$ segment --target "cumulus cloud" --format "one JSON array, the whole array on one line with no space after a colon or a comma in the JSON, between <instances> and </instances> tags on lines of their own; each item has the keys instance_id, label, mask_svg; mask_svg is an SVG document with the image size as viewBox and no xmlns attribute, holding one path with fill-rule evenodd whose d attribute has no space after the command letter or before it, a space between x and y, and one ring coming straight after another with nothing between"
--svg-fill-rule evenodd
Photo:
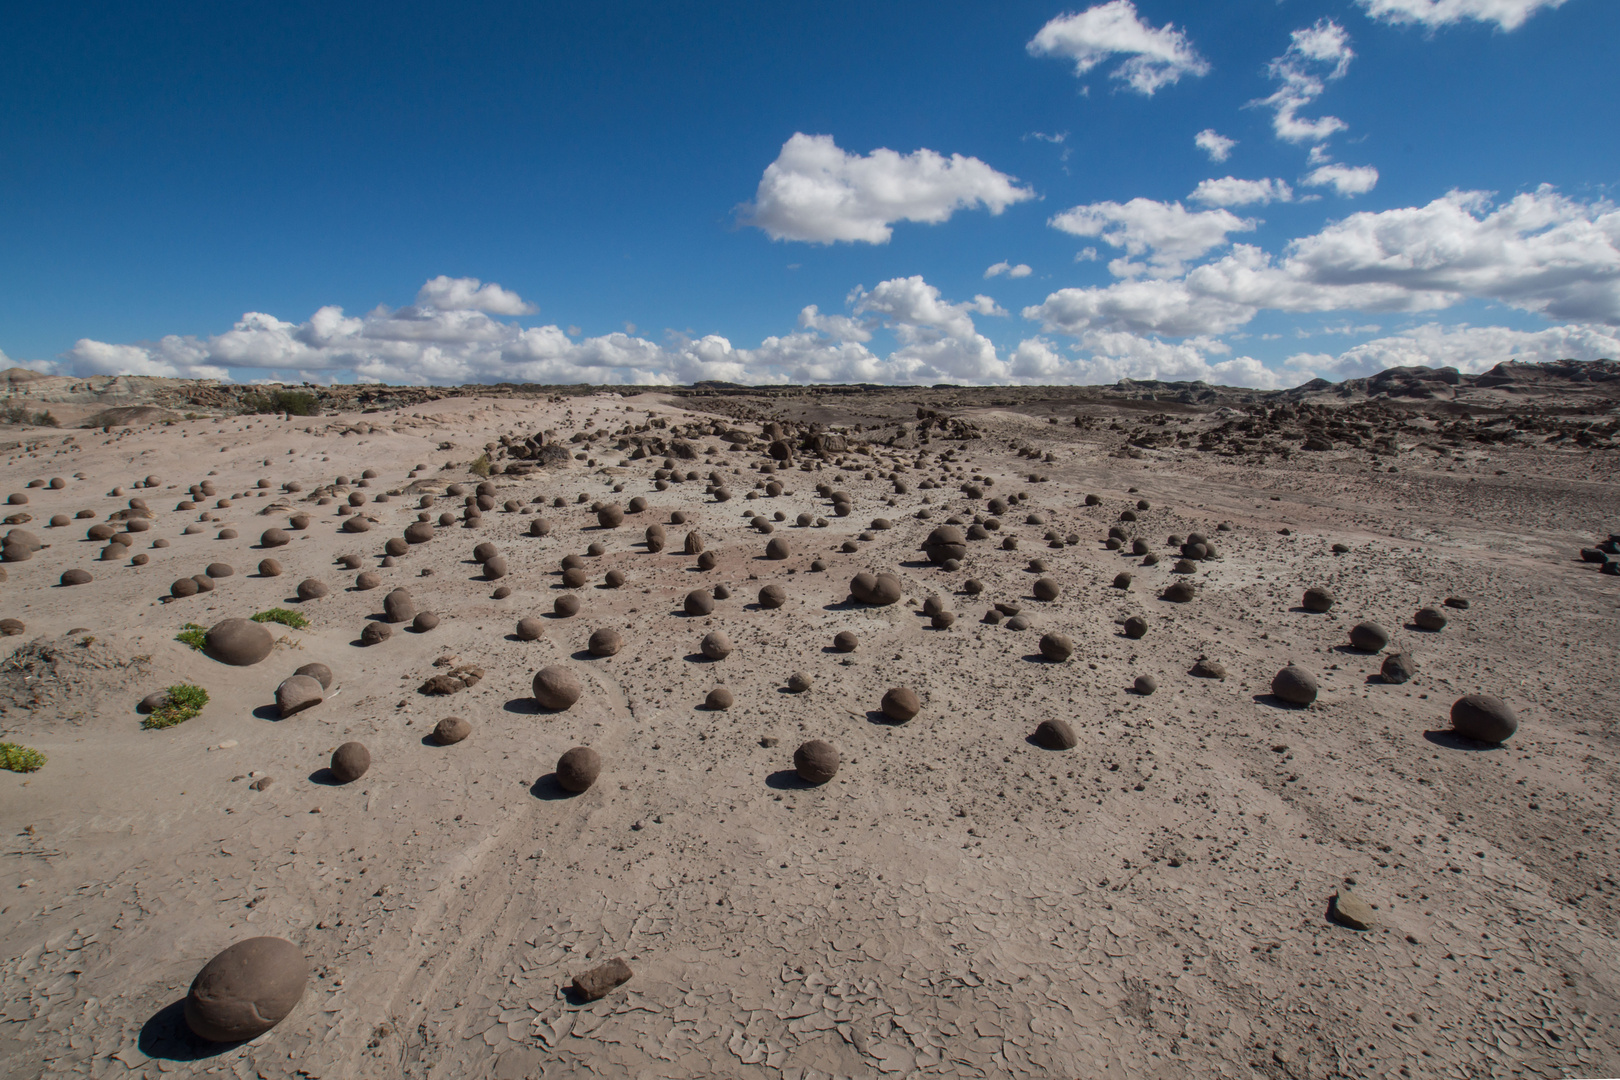
<instances>
[{"instance_id":1,"label":"cumulus cloud","mask_svg":"<svg viewBox=\"0 0 1620 1080\"><path fill-rule=\"evenodd\" d=\"M1332 19L1322 18L1310 27L1292 32L1290 47L1268 65L1269 74L1281 83L1276 93L1253 104L1272 109L1274 130L1278 138L1295 143L1320 143L1348 126L1343 120L1330 115L1309 120L1298 114L1324 93L1327 82L1344 77L1353 56L1347 32Z\"/></svg>"},{"instance_id":2,"label":"cumulus cloud","mask_svg":"<svg viewBox=\"0 0 1620 1080\"><path fill-rule=\"evenodd\" d=\"M1352 167L1334 163L1329 163L1314 169L1303 182L1305 186L1316 187L1331 186L1338 195L1349 197L1370 192L1376 185L1379 178L1378 170L1371 166Z\"/></svg>"},{"instance_id":3,"label":"cumulus cloud","mask_svg":"<svg viewBox=\"0 0 1620 1080\"><path fill-rule=\"evenodd\" d=\"M984 273L984 279L989 279L1004 274L1011 278L1016 279L1032 275L1032 268L1026 264L1011 264L1005 260L990 266Z\"/></svg>"},{"instance_id":4,"label":"cumulus cloud","mask_svg":"<svg viewBox=\"0 0 1620 1080\"><path fill-rule=\"evenodd\" d=\"M1209 383L1271 389L1292 381L1305 381L1309 376L1274 372L1253 358L1245 356L1211 362L1210 354L1223 355L1231 351L1225 344L1202 337L1174 343L1122 331L1095 331L1085 334L1075 347L1075 355L1066 355L1042 337L1026 339L1011 352L1010 372L1017 381L1036 383L1108 384L1124 379L1176 381L1201 381Z\"/></svg>"},{"instance_id":5,"label":"cumulus cloud","mask_svg":"<svg viewBox=\"0 0 1620 1080\"><path fill-rule=\"evenodd\" d=\"M1243 326L1255 317L1258 308L1192 292L1183 281L1158 280L1124 281L1104 287L1068 288L1052 293L1040 304L1023 308L1023 317L1040 323L1046 330L1075 335L1094 329L1119 330L1134 333L1162 334L1175 337L1222 334Z\"/></svg>"},{"instance_id":6,"label":"cumulus cloud","mask_svg":"<svg viewBox=\"0 0 1620 1080\"><path fill-rule=\"evenodd\" d=\"M1224 209L1188 212L1179 202L1167 203L1138 197L1125 204L1102 202L1074 207L1053 217L1048 224L1072 235L1098 238L1136 258L1148 256L1147 266L1118 259L1111 266L1117 277L1137 276L1149 268L1160 274L1179 274L1186 263L1226 243L1228 233L1255 229L1256 221L1240 218Z\"/></svg>"},{"instance_id":7,"label":"cumulus cloud","mask_svg":"<svg viewBox=\"0 0 1620 1080\"><path fill-rule=\"evenodd\" d=\"M1432 29L1468 20L1494 23L1502 30L1514 31L1541 8L1556 9L1567 0L1356 0L1372 18L1395 24L1417 24Z\"/></svg>"},{"instance_id":8,"label":"cumulus cloud","mask_svg":"<svg viewBox=\"0 0 1620 1080\"><path fill-rule=\"evenodd\" d=\"M1476 327L1467 325L1445 326L1434 323L1363 343L1337 355L1304 353L1290 357L1285 364L1305 377L1344 378L1366 377L1391 367L1417 366L1436 367L1450 366L1466 373L1480 373L1505 360L1543 362L1561 359L1590 360L1620 358L1620 336L1598 327L1575 325L1553 327L1537 331L1524 331L1496 326Z\"/></svg>"},{"instance_id":9,"label":"cumulus cloud","mask_svg":"<svg viewBox=\"0 0 1620 1080\"><path fill-rule=\"evenodd\" d=\"M1227 207L1267 204L1274 201L1287 202L1293 199L1293 191L1287 183L1278 179L1246 180L1228 176L1220 179L1207 179L1201 182L1189 196L1189 200L1210 206Z\"/></svg>"},{"instance_id":10,"label":"cumulus cloud","mask_svg":"<svg viewBox=\"0 0 1620 1080\"><path fill-rule=\"evenodd\" d=\"M538 308L522 300L520 296L493 283L483 284L476 278L456 278L440 275L426 282L419 291L416 300L416 307L437 310L472 310L502 315L517 316L534 314Z\"/></svg>"},{"instance_id":11,"label":"cumulus cloud","mask_svg":"<svg viewBox=\"0 0 1620 1080\"><path fill-rule=\"evenodd\" d=\"M921 275L884 281L869 292L859 288L850 296L855 314L876 316L889 326L902 347L889 358L910 371L914 379L940 378L973 382L1005 380L1009 373L1008 367L998 356L994 344L976 330L971 314L996 315L1005 314L990 297L981 295L968 302L951 303L943 299L938 289L927 283Z\"/></svg>"},{"instance_id":12,"label":"cumulus cloud","mask_svg":"<svg viewBox=\"0 0 1620 1080\"><path fill-rule=\"evenodd\" d=\"M1034 56L1058 56L1074 60L1076 76L1083 76L1114 56L1128 57L1110 73L1138 93L1151 97L1161 87L1177 82L1183 75L1204 76L1210 69L1184 32L1169 24L1157 29L1141 20L1131 0L1111 0L1078 13L1062 15L1049 21L1026 46Z\"/></svg>"},{"instance_id":13,"label":"cumulus cloud","mask_svg":"<svg viewBox=\"0 0 1620 1080\"><path fill-rule=\"evenodd\" d=\"M831 136L795 133L765 170L753 202L739 207L740 219L765 231L772 239L831 244L839 241L887 244L895 221L942 223L958 210L984 207L997 216L1009 206L1035 197L1033 192L978 159L955 154L948 158L927 148L905 155L881 147L865 157L840 150Z\"/></svg>"},{"instance_id":14,"label":"cumulus cloud","mask_svg":"<svg viewBox=\"0 0 1620 1080\"><path fill-rule=\"evenodd\" d=\"M1236 140L1220 135L1212 129L1204 129L1195 136L1195 145L1206 153L1212 161L1218 163L1226 161L1236 144Z\"/></svg>"},{"instance_id":15,"label":"cumulus cloud","mask_svg":"<svg viewBox=\"0 0 1620 1080\"><path fill-rule=\"evenodd\" d=\"M59 374L59 366L56 362L43 360L14 360L8 357L4 351L0 349L0 371L15 367L50 375Z\"/></svg>"}]
</instances>

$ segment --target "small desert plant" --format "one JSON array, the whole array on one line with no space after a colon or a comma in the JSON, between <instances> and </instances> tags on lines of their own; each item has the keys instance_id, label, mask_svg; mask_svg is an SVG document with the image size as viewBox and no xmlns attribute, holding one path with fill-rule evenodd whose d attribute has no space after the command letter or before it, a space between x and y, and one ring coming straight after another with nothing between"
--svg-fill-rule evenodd
<instances>
[{"instance_id":1,"label":"small desert plant","mask_svg":"<svg viewBox=\"0 0 1620 1080\"><path fill-rule=\"evenodd\" d=\"M204 647L206 628L194 623L185 623L174 639L189 646L195 650L201 651Z\"/></svg>"},{"instance_id":2,"label":"small desert plant","mask_svg":"<svg viewBox=\"0 0 1620 1080\"><path fill-rule=\"evenodd\" d=\"M0 769L18 772L30 772L38 770L46 763L47 757L39 751L9 742L2 742L0 746Z\"/></svg>"},{"instance_id":3,"label":"small desert plant","mask_svg":"<svg viewBox=\"0 0 1620 1080\"><path fill-rule=\"evenodd\" d=\"M163 705L152 712L142 723L142 727L149 730L171 727L197 716L210 698L203 688L187 684L178 684L167 688L167 696Z\"/></svg>"},{"instance_id":4,"label":"small desert plant","mask_svg":"<svg viewBox=\"0 0 1620 1080\"><path fill-rule=\"evenodd\" d=\"M246 395L242 400L243 411L263 414L272 413L283 413L299 416L315 416L319 410L318 400L314 394L304 391L279 389L267 393L262 392Z\"/></svg>"},{"instance_id":5,"label":"small desert plant","mask_svg":"<svg viewBox=\"0 0 1620 1080\"><path fill-rule=\"evenodd\" d=\"M263 623L272 622L296 629L307 629L310 624L306 616L298 612L281 608L274 608L259 612L251 616L252 621Z\"/></svg>"},{"instance_id":6,"label":"small desert plant","mask_svg":"<svg viewBox=\"0 0 1620 1080\"><path fill-rule=\"evenodd\" d=\"M491 473L491 464L487 453L485 453L471 463L469 470L478 475L484 477L488 477Z\"/></svg>"}]
</instances>

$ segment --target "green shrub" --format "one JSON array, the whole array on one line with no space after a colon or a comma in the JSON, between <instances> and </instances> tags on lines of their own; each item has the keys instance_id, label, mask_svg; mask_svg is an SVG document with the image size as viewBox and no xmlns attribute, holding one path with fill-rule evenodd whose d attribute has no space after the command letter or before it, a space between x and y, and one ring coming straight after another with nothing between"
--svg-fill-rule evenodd
<instances>
[{"instance_id":1,"label":"green shrub","mask_svg":"<svg viewBox=\"0 0 1620 1080\"><path fill-rule=\"evenodd\" d=\"M203 650L206 628L194 623L185 623L174 639L199 651Z\"/></svg>"},{"instance_id":2,"label":"green shrub","mask_svg":"<svg viewBox=\"0 0 1620 1080\"><path fill-rule=\"evenodd\" d=\"M144 719L142 727L149 730L171 727L197 716L210 698L203 688L187 684L178 684L167 688L167 697L163 705Z\"/></svg>"},{"instance_id":3,"label":"green shrub","mask_svg":"<svg viewBox=\"0 0 1620 1080\"><path fill-rule=\"evenodd\" d=\"M244 396L241 400L242 411L257 413L284 413L297 416L311 416L319 413L319 402L314 394L306 391L278 389L273 391L252 393Z\"/></svg>"},{"instance_id":4,"label":"green shrub","mask_svg":"<svg viewBox=\"0 0 1620 1080\"><path fill-rule=\"evenodd\" d=\"M307 629L310 624L306 616L298 612L287 609L275 608L260 612L251 616L252 621L263 623L272 622L300 630Z\"/></svg>"},{"instance_id":5,"label":"green shrub","mask_svg":"<svg viewBox=\"0 0 1620 1080\"><path fill-rule=\"evenodd\" d=\"M491 473L491 464L487 453L485 453L471 463L469 470L478 475L487 478Z\"/></svg>"},{"instance_id":6,"label":"green shrub","mask_svg":"<svg viewBox=\"0 0 1620 1080\"><path fill-rule=\"evenodd\" d=\"M38 770L46 763L47 759L45 755L36 750L4 741L0 746L0 769L18 772L30 772Z\"/></svg>"}]
</instances>

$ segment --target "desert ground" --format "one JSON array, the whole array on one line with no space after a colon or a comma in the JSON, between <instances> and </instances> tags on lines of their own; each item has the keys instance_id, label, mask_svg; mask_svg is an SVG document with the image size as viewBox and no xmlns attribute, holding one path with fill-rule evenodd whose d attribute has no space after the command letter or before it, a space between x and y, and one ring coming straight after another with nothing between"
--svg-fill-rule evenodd
<instances>
[{"instance_id":1,"label":"desert ground","mask_svg":"<svg viewBox=\"0 0 1620 1080\"><path fill-rule=\"evenodd\" d=\"M92 428L8 427L0 472L8 522L44 545L3 569L0 615L23 625L0 643L0 738L46 755L38 771L0 773L0 1077L209 1075L276 1078L767 1077L1596 1077L1620 1075L1620 742L1616 610L1620 581L1579 556L1620 529L1620 450L1565 441L1446 441L1416 401L1382 443L1278 454L1212 452L1131 432L1230 427L1244 406L1089 405L1083 410L970 401L930 419L905 395L771 402L626 393L460 396L316 416L212 414ZM186 1030L179 1004L200 967L231 943L265 934L293 941L311 966L302 1001L270 1032L242 1044L205 1043ZM231 667L175 638L184 629L279 608L305 616L260 663ZM1451 704L1465 694L1495 694L1518 712L1518 732L1496 745L1452 733ZM142 698L179 683L207 689L201 714L169 728L143 729ZM930 563L921 545L951 517L988 526L954 571ZM310 661L334 673L320 705L281 718L276 687ZM583 694L562 712L538 707L530 680L548 665L571 670ZM576 745L598 752L601 776L581 795L557 785L558 757ZM794 749L814 738L838 748L837 776L814 786L794 773ZM571 992L573 977L620 956L634 977L596 1002ZM1293 662L1318 681L1315 704L1296 708L1271 695L1273 675ZM131 498L147 504L149 526L107 559L90 526L126 527ZM899 578L898 604L854 602L850 580L864 570ZM335 747L353 740L369 749L370 770L343 784L327 769ZM439 625L383 624L385 596L400 587ZM434 536L384 563L384 546L425 513ZM1030 739L1042 720L1067 720L1079 745L1052 751ZM484 678L449 696L421 692L432 677L473 666ZM899 724L879 709L890 688L914 689L921 711ZM1350 648L1349 629L1370 619L1393 636L1381 653ZM170 583L227 564L211 591L174 599ZM1196 532L1215 550L1177 574L1178 539ZM448 715L471 723L465 740L441 746L431 732ZM1335 917L1351 895L1371 906L1370 930ZM711 614L687 615L684 597L721 585ZM692 529L718 557L707 571L682 546ZM586 584L565 589L559 560L582 555ZM1405 684L1379 675L1393 652L1416 664ZM647 503L604 528L591 505ZM473 557L485 541L508 563L496 580ZM718 629L735 648L711 662L698 642ZM1042 657L1043 634L1072 639L1069 660ZM505 451L543 432L544 464ZM586 649L604 628L623 636L615 656ZM1301 606L1310 586L1335 594L1326 614ZM922 612L930 596L957 618L942 628ZM1436 632L1411 622L1427 606L1449 620ZM1161 598L1176 580L1194 584L1189 602ZM718 685L734 696L729 710L704 706ZM643 535L656 522L669 544L651 553ZM493 505L465 513L483 482ZM306 578L331 592L299 601Z\"/></svg>"}]
</instances>

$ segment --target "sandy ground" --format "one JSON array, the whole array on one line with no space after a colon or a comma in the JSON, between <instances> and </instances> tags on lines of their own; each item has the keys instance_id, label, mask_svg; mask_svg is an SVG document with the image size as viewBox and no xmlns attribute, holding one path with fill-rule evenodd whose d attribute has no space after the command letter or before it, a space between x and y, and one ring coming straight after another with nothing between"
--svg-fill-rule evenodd
<instances>
[{"instance_id":1,"label":"sandy ground","mask_svg":"<svg viewBox=\"0 0 1620 1080\"><path fill-rule=\"evenodd\" d=\"M441 492L495 434L684 416L665 399L600 397L557 403L460 399L340 420L255 418L187 422L120 435L68 431L5 458L3 474L47 549L6 569L0 614L27 623L0 653L52 640L59 672L0 714L4 737L49 755L41 772L0 775L0 1076L212 1074L245 1077L1364 1077L1620 1075L1615 614L1620 582L1574 560L1575 550L1620 529L1620 490L1582 454L1523 451L1404 460L1394 476L1343 453L1264 470L1189 453L1117 458L1065 428L984 414L986 438L961 444L944 484L891 492L886 459L779 474L789 492L747 502L762 456L725 450L689 468L736 470L727 504L691 482L653 491L650 460L619 467L613 451L521 480L497 476L498 500L566 497L545 540L526 536L529 514L492 511L379 568L383 542L417 517L414 493L364 507L379 523L362 536L338 532L337 508L304 501L317 486L377 469L364 494L406 490L408 470ZM277 1029L226 1048L189 1038L175 1008L200 965L232 941L269 933L298 943L314 970L304 1001ZM1019 550L977 541L957 574L927 566L917 545L947 515L986 512L957 489L974 472L1029 498L1002 519ZM313 620L254 667L227 668L173 640L180 626L293 607ZM85 520L47 529L50 515L89 509L101 520L142 496L156 513L146 566L100 561ZM1501 695L1520 711L1518 735L1491 749L1447 734L1451 701L1473 691ZM1421 669L1405 686L1379 680L1381 658L1346 648L1348 627L1369 617L1390 628ZM168 731L141 730L140 697L182 680L209 689L203 714ZM1174 561L1167 534L1212 535L1223 557L1200 565L1193 603L1159 600ZM443 622L366 649L357 638L397 585ZM678 509L721 555L707 574L679 549L648 554L641 531ZM324 704L278 721L275 685L311 659L337 675ZM601 541L577 617L552 618L559 558ZM567 664L586 686L578 705L554 715L532 705L529 680L545 664ZM615 955L636 970L626 987L590 1005L564 993L571 976ZM809 737L835 742L844 760L836 780L809 788L792 774L792 749ZM565 798L549 775L563 750L595 747L605 768L590 792ZM1156 567L1103 547L1107 528L1140 498L1153 504L1133 527L1163 557ZM887 609L847 603L848 579L862 568L898 573L907 595ZM1290 659L1317 674L1322 695L1303 711L1269 697L1270 677ZM448 699L417 693L443 656L486 669L484 682ZM374 763L360 781L337 787L323 770L333 747L363 740ZM1329 897L1347 887L1376 907L1377 928L1359 933L1327 919ZM211 593L165 604L169 582L219 560L237 569ZM511 597L495 601L470 552L489 539L509 558ZM793 557L769 562L748 515L781 510ZM580 495L651 503L617 530L598 529ZM886 688L916 688L924 710L902 727L874 712ZM1471 601L1440 634L1410 627L1412 612L1452 596ZM1069 719L1081 745L1055 753L1027 741L1043 718ZM262 552L256 538L300 508L315 518L287 547ZM706 619L680 613L686 591L723 582L733 591ZM1044 558L1063 593L1051 604L1030 597L1029 559ZM992 601L1019 603L1032 628L1019 632L980 621ZM472 737L445 748L425 736L447 714L471 721ZM1074 638L1071 661L1042 663L1035 644L1046 630ZM718 627L737 645L723 662L702 662L697 641ZM1305 586L1328 585L1340 600L1327 616L1298 607ZM173 509L205 477L233 504ZM604 626L625 636L618 656L591 658L585 640ZM350 551L385 584L363 592L334 558ZM938 592L960 619L934 631L919 606ZM816 483L850 491L855 513L836 519ZM837 549L881 515L896 523L848 555ZM327 599L288 602L306 576L333 587ZM516 641L516 620L544 615L542 640ZM1054 452L1035 465L1007 448L1014 437ZM729 712L700 707L718 683L737 697ZM779 611L753 603L768 582L788 589ZM1224 681L1189 675L1200 656L1225 665ZM90 585L56 586L70 566L95 574ZM1151 629L1133 642L1118 624L1137 613ZM845 628L861 637L852 655L829 648ZM252 573L266 555L286 565L283 577ZM1140 673L1160 682L1152 697L1129 691ZM1082 540L1049 551L1047 530ZM60 475L62 490L22 486ZM626 587L597 586L616 567Z\"/></svg>"}]
</instances>

